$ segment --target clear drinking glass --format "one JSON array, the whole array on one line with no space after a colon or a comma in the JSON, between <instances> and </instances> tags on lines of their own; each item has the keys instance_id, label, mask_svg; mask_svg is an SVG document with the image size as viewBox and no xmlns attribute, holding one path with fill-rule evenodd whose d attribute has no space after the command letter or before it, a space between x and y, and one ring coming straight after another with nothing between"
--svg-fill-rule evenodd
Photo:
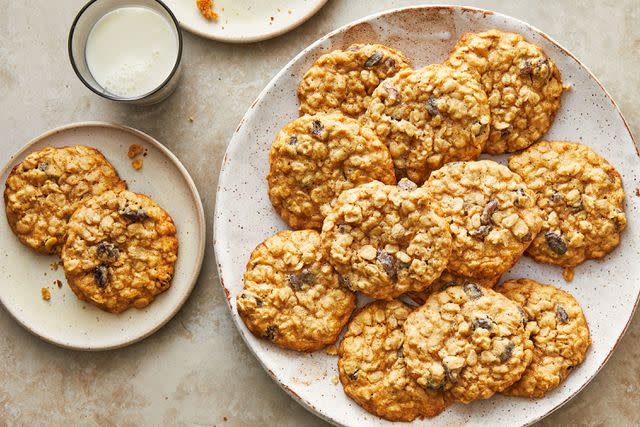
<instances>
[{"instance_id":1,"label":"clear drinking glass","mask_svg":"<svg viewBox=\"0 0 640 427\"><path fill-rule=\"evenodd\" d=\"M91 0L80 10L71 27L68 40L68 50L71 64L76 74L85 85L95 93L110 100L138 105L147 105L154 104L163 100L169 96L175 88L179 79L183 42L177 19L167 6L159 0ZM95 24L106 14L122 7L130 7L133 6L146 7L158 13L166 19L174 32L178 42L178 50L175 64L168 77L155 89L140 96L131 98L121 97L107 91L95 80L90 71L86 59L86 46L89 35Z\"/></svg>"}]
</instances>

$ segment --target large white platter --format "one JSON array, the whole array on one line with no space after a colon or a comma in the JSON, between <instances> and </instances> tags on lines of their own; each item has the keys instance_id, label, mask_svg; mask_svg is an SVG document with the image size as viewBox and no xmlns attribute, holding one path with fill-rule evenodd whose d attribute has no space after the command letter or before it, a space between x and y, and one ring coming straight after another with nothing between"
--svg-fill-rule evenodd
<instances>
[{"instance_id":1,"label":"large white platter","mask_svg":"<svg viewBox=\"0 0 640 427\"><path fill-rule=\"evenodd\" d=\"M640 265L637 261L640 254L640 198L636 193L640 183L640 161L637 147L617 106L591 72L565 49L540 31L521 21L501 14L468 8L438 7L412 7L385 12L348 25L318 40L294 58L267 86L246 114L228 147L220 175L215 214L215 250L221 281L227 293L232 316L248 346L271 376L300 403L321 417L338 425L379 426L393 424L366 413L344 394L340 385L334 385L331 380L337 373L337 358L321 352L302 354L278 349L272 344L252 336L237 314L235 296L243 287L242 276L250 253L257 244L286 226L271 207L267 194L268 154L271 142L280 128L297 115L296 87L303 73L318 56L332 49L343 48L354 42L380 42L404 51L417 67L444 60L452 46L463 33L494 28L522 33L529 40L542 46L559 67L564 82L572 88L563 95L561 109L546 139L568 139L586 144L608 159L622 174L626 195L627 229L623 232L622 245L601 261L590 261L578 267L572 282L564 282L559 268L535 263L525 257L502 279L526 277L558 286L574 295L582 305L590 325L593 341L585 363L578 367L563 385L542 399L534 400L497 396L489 400L453 406L432 420L415 421L415 425L443 426L458 425L526 425L540 419L571 399L593 378L608 359L632 318L640 292Z\"/></svg>"},{"instance_id":2,"label":"large white platter","mask_svg":"<svg viewBox=\"0 0 640 427\"><path fill-rule=\"evenodd\" d=\"M166 148L153 138L132 128L101 122L85 122L64 126L48 132L34 139L19 151L0 172L0 178L3 186L11 169L32 152L47 146L87 145L99 149L114 166L133 192L147 194L171 215L176 225L179 244L179 253L172 285L151 304L142 310L132 308L120 314L110 314L90 304L79 301L66 283L62 267L54 268L60 257L37 254L19 242L10 229L3 209L0 220L0 301L6 310L21 324L31 332L45 340L63 347L91 351L111 349L125 346L140 340L156 331L172 318L184 303L195 285L203 259L206 235L203 208L195 184L179 160ZM141 171L134 170L127 155L128 146L135 143L142 146L147 154ZM39 292L43 287L50 289L51 299L45 302ZM56 280L63 284L59 289Z\"/></svg>"}]
</instances>

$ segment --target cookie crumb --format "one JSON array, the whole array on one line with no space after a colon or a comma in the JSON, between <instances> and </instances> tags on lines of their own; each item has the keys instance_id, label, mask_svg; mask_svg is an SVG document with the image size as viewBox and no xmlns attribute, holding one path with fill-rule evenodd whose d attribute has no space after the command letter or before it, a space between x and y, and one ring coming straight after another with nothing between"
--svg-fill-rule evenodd
<instances>
[{"instance_id":1,"label":"cookie crumb","mask_svg":"<svg viewBox=\"0 0 640 427\"><path fill-rule=\"evenodd\" d=\"M636 194L639 198L640 197L640 187L636 189Z\"/></svg>"},{"instance_id":2,"label":"cookie crumb","mask_svg":"<svg viewBox=\"0 0 640 427\"><path fill-rule=\"evenodd\" d=\"M196 0L196 5L199 11L204 18L208 20L213 21L217 20L218 14L213 10L214 6L213 0Z\"/></svg>"},{"instance_id":3,"label":"cookie crumb","mask_svg":"<svg viewBox=\"0 0 640 427\"><path fill-rule=\"evenodd\" d=\"M337 349L335 345L333 344L332 344L325 349L325 353L328 355L337 355Z\"/></svg>"},{"instance_id":4,"label":"cookie crumb","mask_svg":"<svg viewBox=\"0 0 640 427\"><path fill-rule=\"evenodd\" d=\"M132 166L135 170L139 170L142 168L143 164L143 160L142 159L138 159L131 162Z\"/></svg>"},{"instance_id":5,"label":"cookie crumb","mask_svg":"<svg viewBox=\"0 0 640 427\"><path fill-rule=\"evenodd\" d=\"M48 301L49 301L51 297L50 292L48 288L43 287L42 289L41 287L41 295L43 300Z\"/></svg>"},{"instance_id":6,"label":"cookie crumb","mask_svg":"<svg viewBox=\"0 0 640 427\"><path fill-rule=\"evenodd\" d=\"M563 90L566 91L570 91L572 88L573 87L569 84L565 84L567 85L563 85Z\"/></svg>"},{"instance_id":7,"label":"cookie crumb","mask_svg":"<svg viewBox=\"0 0 640 427\"><path fill-rule=\"evenodd\" d=\"M226 416L224 416L223 419L225 422L228 421L228 417Z\"/></svg>"},{"instance_id":8,"label":"cookie crumb","mask_svg":"<svg viewBox=\"0 0 640 427\"><path fill-rule=\"evenodd\" d=\"M336 375L334 375L331 380L331 381L333 385L337 385L339 381L338 376Z\"/></svg>"},{"instance_id":9,"label":"cookie crumb","mask_svg":"<svg viewBox=\"0 0 640 427\"><path fill-rule=\"evenodd\" d=\"M63 285L61 281L59 279L55 281L55 285L56 284L58 288L62 288Z\"/></svg>"},{"instance_id":10,"label":"cookie crumb","mask_svg":"<svg viewBox=\"0 0 640 427\"><path fill-rule=\"evenodd\" d=\"M189 122L193 123L194 121L194 120L193 116L191 116L188 118Z\"/></svg>"},{"instance_id":11,"label":"cookie crumb","mask_svg":"<svg viewBox=\"0 0 640 427\"><path fill-rule=\"evenodd\" d=\"M562 273L563 277L567 282L571 282L574 276L575 271L574 269L570 267L565 267L567 268L564 268Z\"/></svg>"},{"instance_id":12,"label":"cookie crumb","mask_svg":"<svg viewBox=\"0 0 640 427\"><path fill-rule=\"evenodd\" d=\"M129 148L127 154L130 159L132 159L139 155L139 154L143 152L143 148L141 145L137 144L132 144Z\"/></svg>"}]
</instances>

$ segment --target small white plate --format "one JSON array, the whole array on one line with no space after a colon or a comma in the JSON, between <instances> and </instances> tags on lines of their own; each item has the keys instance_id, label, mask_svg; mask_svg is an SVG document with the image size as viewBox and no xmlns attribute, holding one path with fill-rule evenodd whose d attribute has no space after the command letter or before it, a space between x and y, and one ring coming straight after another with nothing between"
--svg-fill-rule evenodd
<instances>
[{"instance_id":1,"label":"small white plate","mask_svg":"<svg viewBox=\"0 0 640 427\"><path fill-rule=\"evenodd\" d=\"M517 19L497 13L455 6L419 6L388 11L368 17L339 29L315 42L300 53L275 76L248 110L227 149L220 174L215 213L215 251L221 280L227 294L232 316L248 346L271 376L292 396L312 412L337 425L370 426L396 425L366 412L345 395L340 384L334 385L331 380L337 373L337 358L321 351L309 354L286 351L252 335L238 316L235 297L243 286L243 273L251 251L263 240L287 226L272 209L267 193L268 153L273 139L281 127L298 116L296 88L304 72L323 53L355 43L379 42L403 51L416 67L443 61L462 33L493 28L521 33L530 41L543 47L559 68L564 82L572 87L562 95L562 104L552 127L544 138L565 139L584 143L609 160L622 175L626 196L627 229L623 233L620 246L602 260L585 262L577 268L572 283L563 281L560 268L536 263L524 256L502 279L525 277L558 286L574 295L583 308L591 330L593 342L586 359L561 386L540 400L500 396L466 405L454 405L433 419L413 422L415 426L486 425L526 425L540 419L571 399L593 378L607 360L628 326L638 302L640 291L640 266L637 261L640 250L640 199L636 192L640 184L640 158L632 136L617 106L592 73L569 52L539 30ZM494 159L505 162L504 156Z\"/></svg>"},{"instance_id":2,"label":"small white plate","mask_svg":"<svg viewBox=\"0 0 640 427\"><path fill-rule=\"evenodd\" d=\"M236 43L249 43L267 39L277 36L291 30L304 22L314 15L328 0L214 0L214 10L220 15L216 21L209 21L202 16L196 6L196 0L163 0L176 16L182 28L200 36L215 40Z\"/></svg>"},{"instance_id":3,"label":"small white plate","mask_svg":"<svg viewBox=\"0 0 640 427\"><path fill-rule=\"evenodd\" d=\"M27 330L47 341L63 347L91 351L119 348L141 340L159 329L174 316L189 296L196 282L203 259L206 233L203 207L195 185L185 168L171 152L152 137L134 129L109 123L85 122L64 126L50 131L34 139L21 149L0 172L0 178L3 186L10 171L30 153L47 146L87 145L99 149L114 166L132 191L147 194L169 213L176 224L179 250L172 286L145 309L139 310L132 308L120 314L110 314L78 299L66 283L62 267L54 267L61 259L57 256L40 255L21 244L13 234L5 218L0 219L0 301L7 311ZM134 170L127 155L128 146L135 143L142 146L146 152L141 171ZM40 297L42 287L49 288L51 299L47 302ZM63 283L61 289L55 284L56 279Z\"/></svg>"}]
</instances>

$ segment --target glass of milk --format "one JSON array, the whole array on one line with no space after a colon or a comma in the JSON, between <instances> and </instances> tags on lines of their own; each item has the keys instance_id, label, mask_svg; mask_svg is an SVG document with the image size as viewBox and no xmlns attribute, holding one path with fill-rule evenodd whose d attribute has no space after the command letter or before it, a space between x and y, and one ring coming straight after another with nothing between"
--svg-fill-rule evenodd
<instances>
[{"instance_id":1,"label":"glass of milk","mask_svg":"<svg viewBox=\"0 0 640 427\"><path fill-rule=\"evenodd\" d=\"M68 44L69 54L72 66L80 80L91 90L101 96L116 101L141 105L150 105L161 101L170 95L175 88L179 78L182 49L182 38L176 18L164 3L158 0L92 0L81 9L71 27Z\"/></svg>"}]
</instances>

